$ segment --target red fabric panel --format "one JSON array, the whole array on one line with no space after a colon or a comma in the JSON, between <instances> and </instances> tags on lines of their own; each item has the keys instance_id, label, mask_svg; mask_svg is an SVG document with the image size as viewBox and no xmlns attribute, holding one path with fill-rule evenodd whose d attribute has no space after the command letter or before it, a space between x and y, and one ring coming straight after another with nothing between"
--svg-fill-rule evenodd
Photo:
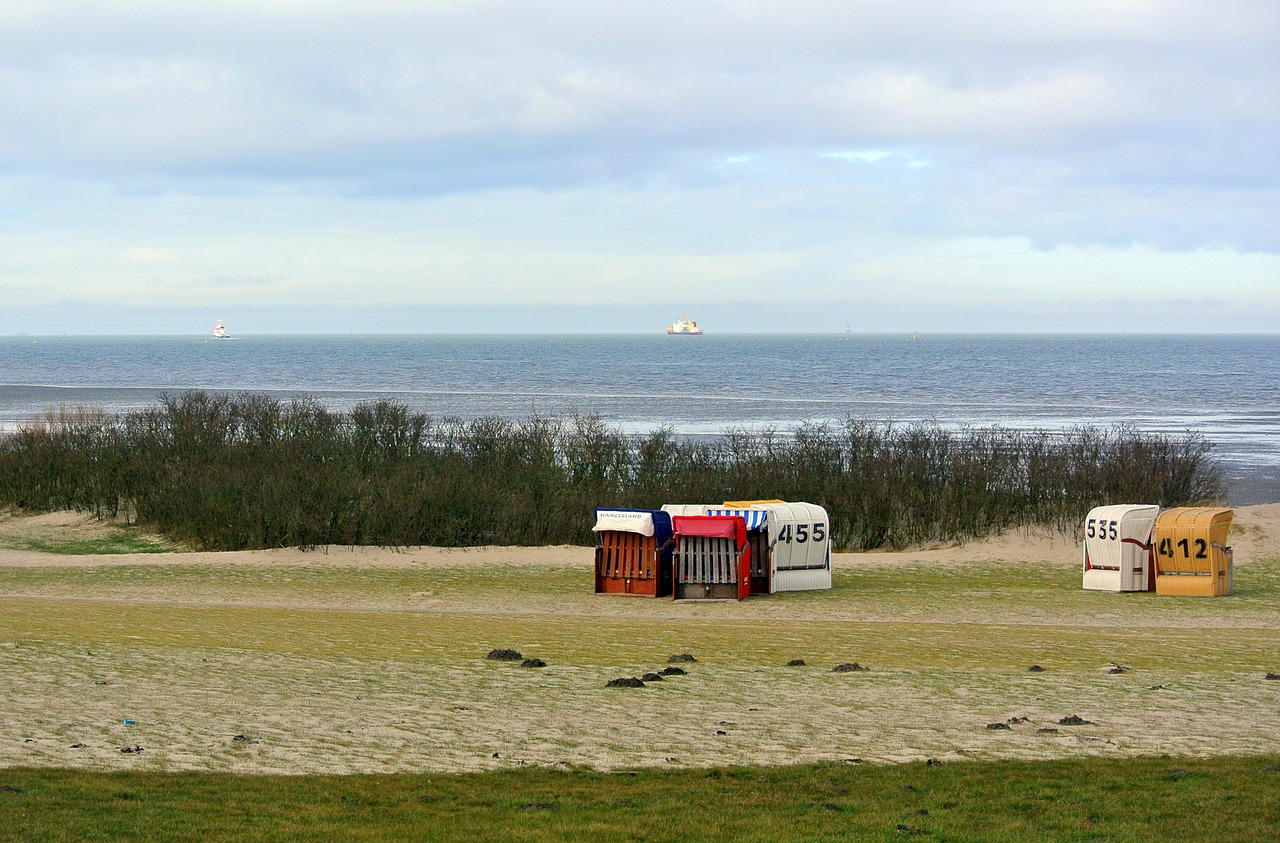
<instances>
[{"instance_id":1,"label":"red fabric panel","mask_svg":"<svg viewBox=\"0 0 1280 843\"><path fill-rule=\"evenodd\" d=\"M672 516L673 528L676 535L732 539L739 546L745 542L746 533L745 520L740 516Z\"/></svg>"}]
</instances>

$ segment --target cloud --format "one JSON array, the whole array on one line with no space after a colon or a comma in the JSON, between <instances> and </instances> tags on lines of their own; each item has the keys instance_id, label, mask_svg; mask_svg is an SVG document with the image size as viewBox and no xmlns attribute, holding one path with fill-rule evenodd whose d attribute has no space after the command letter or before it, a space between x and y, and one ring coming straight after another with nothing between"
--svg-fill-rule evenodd
<instances>
[{"instance_id":1,"label":"cloud","mask_svg":"<svg viewBox=\"0 0 1280 843\"><path fill-rule=\"evenodd\" d=\"M1207 121L1257 121L1257 98L1275 99L1259 82L1257 63L1273 73L1269 42L1234 21L1259 7L1231 3L1200 14L1181 4L1038 4L1033 14L1021 3L943 4L927 14L880 3L852 3L838 7L659 3L642 6L481 3L344 5L213 4L200 13L169 3L113 4L88 13L77 5L46 3L46 12L0 28L0 112L6 119L5 164L65 173L307 179L367 179L375 183L387 172L407 175L431 189L439 169L474 171L454 183L493 187L530 183L533 166L568 184L640 175L699 154L744 154L769 149L888 147L926 143L1003 152L1091 152L1140 139L1154 129L1190 131ZM1218 46L1204 38L1205 27L1233 39ZM1276 22L1271 13L1259 15L1262 30Z\"/></svg>"},{"instance_id":2,"label":"cloud","mask_svg":"<svg viewBox=\"0 0 1280 843\"><path fill-rule=\"evenodd\" d=\"M536 301L613 302L618 293L767 301L781 289L801 302L893 296L896 289L964 288L990 306L1045 318L1049 287L1097 292L1102 283L1073 273L1105 273L1144 290L1153 254L1174 254L1228 288L1227 307L1243 307L1232 272L1255 277L1249 255L1280 253L1274 210L1280 197L1280 8L1265 2L1000 2L694 3L594 4L503 2L215 2L198 5L139 0L91 4L48 0L3 5L0 21L0 288L45 300L106 300L121 291L173 306L204 295L280 304L301 296L318 304ZM1186 298L1195 282L1184 272L1161 264ZM963 252L973 243L999 244L984 258ZM964 304L936 294L941 311Z\"/></svg>"},{"instance_id":3,"label":"cloud","mask_svg":"<svg viewBox=\"0 0 1280 843\"><path fill-rule=\"evenodd\" d=\"M124 250L124 258L130 262L143 265L173 263L181 258L181 254L175 250L158 248L137 247Z\"/></svg>"}]
</instances>

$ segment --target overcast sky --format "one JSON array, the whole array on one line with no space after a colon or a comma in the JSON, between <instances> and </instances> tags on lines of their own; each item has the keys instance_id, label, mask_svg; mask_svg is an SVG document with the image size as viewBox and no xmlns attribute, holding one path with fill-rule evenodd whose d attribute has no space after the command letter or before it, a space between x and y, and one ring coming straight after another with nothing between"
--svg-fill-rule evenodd
<instances>
[{"instance_id":1,"label":"overcast sky","mask_svg":"<svg viewBox=\"0 0 1280 843\"><path fill-rule=\"evenodd\" d=\"M653 331L685 313L712 331L1279 331L1280 315L1280 3L970 0L959 2L562 2L246 0L239 2L4 0L0 4L0 333L206 333L219 318L234 332Z\"/></svg>"}]
</instances>

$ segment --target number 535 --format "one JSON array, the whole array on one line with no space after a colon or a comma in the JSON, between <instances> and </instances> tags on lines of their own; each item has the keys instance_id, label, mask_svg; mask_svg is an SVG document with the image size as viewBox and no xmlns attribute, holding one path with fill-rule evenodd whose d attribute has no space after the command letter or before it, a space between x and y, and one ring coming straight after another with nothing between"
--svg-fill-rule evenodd
<instances>
[{"instance_id":1,"label":"number 535","mask_svg":"<svg viewBox=\"0 0 1280 843\"><path fill-rule=\"evenodd\" d=\"M1091 518L1086 521L1086 537L1089 538L1107 539L1114 540L1118 538L1118 522L1115 520L1097 519Z\"/></svg>"}]
</instances>

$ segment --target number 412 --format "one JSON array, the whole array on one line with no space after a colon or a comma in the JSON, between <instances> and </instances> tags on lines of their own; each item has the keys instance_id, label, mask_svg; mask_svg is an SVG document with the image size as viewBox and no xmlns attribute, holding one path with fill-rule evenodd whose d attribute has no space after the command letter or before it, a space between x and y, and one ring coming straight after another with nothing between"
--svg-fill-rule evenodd
<instances>
[{"instance_id":1,"label":"number 412","mask_svg":"<svg viewBox=\"0 0 1280 843\"><path fill-rule=\"evenodd\" d=\"M1162 538L1158 545L1158 555L1170 558L1175 558L1175 547L1181 550L1183 558L1192 558L1191 547L1192 543L1197 548L1193 558L1204 559L1208 557L1207 551L1208 543L1204 538L1196 539L1192 542L1186 538L1180 539L1176 543L1170 538Z\"/></svg>"}]
</instances>

